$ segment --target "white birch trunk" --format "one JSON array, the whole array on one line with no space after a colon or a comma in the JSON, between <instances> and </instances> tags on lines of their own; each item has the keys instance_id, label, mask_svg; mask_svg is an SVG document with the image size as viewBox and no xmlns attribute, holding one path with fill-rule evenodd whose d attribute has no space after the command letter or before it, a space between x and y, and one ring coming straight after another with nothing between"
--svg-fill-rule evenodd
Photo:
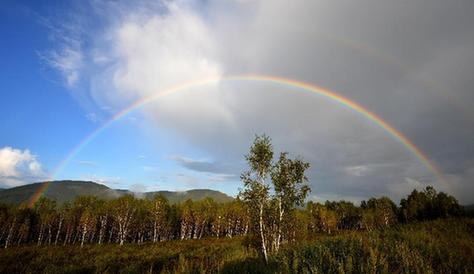
<instances>
[{"instance_id":1,"label":"white birch trunk","mask_svg":"<svg viewBox=\"0 0 474 274\"><path fill-rule=\"evenodd\" d=\"M260 205L259 224L261 240L262 250L264 257L265 261L268 263L267 249L266 246L265 238L264 234L263 217L263 203L260 204Z\"/></svg>"}]
</instances>

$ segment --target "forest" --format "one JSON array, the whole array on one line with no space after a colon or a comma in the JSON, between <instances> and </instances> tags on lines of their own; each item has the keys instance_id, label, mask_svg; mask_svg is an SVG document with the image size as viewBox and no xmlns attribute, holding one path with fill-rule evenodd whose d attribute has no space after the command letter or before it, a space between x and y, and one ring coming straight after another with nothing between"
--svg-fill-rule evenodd
<instances>
[{"instance_id":1,"label":"forest","mask_svg":"<svg viewBox=\"0 0 474 274\"><path fill-rule=\"evenodd\" d=\"M79 196L74 201L60 204L51 199L41 198L31 207L25 204L16 205L0 204L0 243L4 248L0 253L0 273L28 273L33 272L56 273L144 273L386 273L472 273L474 269L474 222L454 197L428 186L423 190L414 190L397 204L387 197L371 198L357 205L347 201L327 201L323 204L306 200L310 190L305 173L311 165L300 158L290 158L286 152L275 157L270 137L257 136L246 157L249 169L241 174L243 187L235 200L221 204L209 198L198 201L188 200L182 203L171 203L161 195L142 199L129 194L108 201L92 196Z\"/></svg>"}]
</instances>

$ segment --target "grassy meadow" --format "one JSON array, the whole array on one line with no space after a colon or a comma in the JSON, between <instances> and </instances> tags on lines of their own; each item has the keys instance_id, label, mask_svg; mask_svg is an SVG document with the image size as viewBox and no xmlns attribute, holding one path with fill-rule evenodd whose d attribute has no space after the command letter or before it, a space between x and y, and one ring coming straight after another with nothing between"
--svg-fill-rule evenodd
<instances>
[{"instance_id":1,"label":"grassy meadow","mask_svg":"<svg viewBox=\"0 0 474 274\"><path fill-rule=\"evenodd\" d=\"M211 238L196 240L180 240L156 243L136 244L126 244L122 246L115 244L75 246L42 246L30 245L16 246L0 252L0 273L7 273L474 273L474 218L460 218L429 221L395 226L390 228L371 231L340 231L331 235L325 234L316 234L308 238L285 246L276 253L271 255L267 264L254 249L246 246L247 241L246 237L224 238Z\"/></svg>"}]
</instances>

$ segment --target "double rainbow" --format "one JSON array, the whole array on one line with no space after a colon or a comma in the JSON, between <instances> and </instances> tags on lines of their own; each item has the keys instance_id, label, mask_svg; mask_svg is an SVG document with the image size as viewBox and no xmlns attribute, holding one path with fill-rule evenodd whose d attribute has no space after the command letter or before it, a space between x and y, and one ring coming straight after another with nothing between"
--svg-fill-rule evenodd
<instances>
[{"instance_id":1,"label":"double rainbow","mask_svg":"<svg viewBox=\"0 0 474 274\"><path fill-rule=\"evenodd\" d=\"M293 88L294 90L308 92L329 99L334 102L342 105L356 112L371 121L385 131L391 136L405 147L417 157L441 182L445 183L444 177L440 169L434 163L430 161L427 155L398 130L385 121L376 114L359 104L345 97L330 90L308 83L292 79L274 76L264 75L236 75L234 76L212 77L189 82L171 87L138 100L114 115L107 121L88 135L75 147L70 152L59 164L53 172L50 180L54 179L55 175L59 173L75 155L85 147L92 140L111 124L125 116L131 112L153 101L171 94L193 88L223 81L236 81L269 83ZM29 206L33 206L36 202L48 188L50 181L46 181L40 187L29 200Z\"/></svg>"}]
</instances>

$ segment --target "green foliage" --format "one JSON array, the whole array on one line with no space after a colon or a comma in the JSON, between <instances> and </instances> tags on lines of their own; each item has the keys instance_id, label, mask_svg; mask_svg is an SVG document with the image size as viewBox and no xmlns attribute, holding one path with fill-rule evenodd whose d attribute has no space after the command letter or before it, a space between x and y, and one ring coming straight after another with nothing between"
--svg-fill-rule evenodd
<instances>
[{"instance_id":1,"label":"green foliage","mask_svg":"<svg viewBox=\"0 0 474 274\"><path fill-rule=\"evenodd\" d=\"M308 180L305 174L306 170L310 167L309 163L305 162L301 159L288 159L288 153L285 152L280 154L278 161L273 166L271 174L272 181L277 198L281 200L282 207L284 210L289 211L296 205L302 206L308 194L311 190L307 184Z\"/></svg>"},{"instance_id":2,"label":"green foliage","mask_svg":"<svg viewBox=\"0 0 474 274\"><path fill-rule=\"evenodd\" d=\"M271 143L271 139L267 135L257 136L256 137L250 149L250 153L245 157L252 171L256 172L258 177L264 180L270 170L272 164L273 156L273 148Z\"/></svg>"},{"instance_id":3,"label":"green foliage","mask_svg":"<svg viewBox=\"0 0 474 274\"><path fill-rule=\"evenodd\" d=\"M243 247L238 239L207 239L205 240L175 241L162 243L158 245L149 244L145 245L127 245L121 246L117 245L87 246L80 248L76 246L56 246L40 247L26 246L9 249L8 253L0 253L0 273L147 273L216 273L222 270L227 262L236 261L246 258L257 258L255 253Z\"/></svg>"},{"instance_id":4,"label":"green foliage","mask_svg":"<svg viewBox=\"0 0 474 274\"><path fill-rule=\"evenodd\" d=\"M273 149L270 138L264 135L256 137L246 158L250 169L241 175L242 182L244 183L244 189L240 191L239 196L246 204L249 210L251 221L249 224L254 234L259 234L260 238L252 237L260 245L259 249L268 264L268 252L277 251L282 242L288 242L295 239L296 222L294 212L295 206L304 204L305 199L310 191L305 174L310 165L299 158L293 159L289 159L286 152L281 153L277 162L273 162ZM266 181L269 176L271 180L271 185Z\"/></svg>"},{"instance_id":5,"label":"green foliage","mask_svg":"<svg viewBox=\"0 0 474 274\"><path fill-rule=\"evenodd\" d=\"M253 196L248 196L249 200L237 199L229 203L221 204L209 198L199 201L188 200L182 204L170 204L164 196L157 195L151 199L138 199L131 195L126 195L110 200L101 200L94 196L79 196L73 202L57 206L55 201L42 197L32 208L12 205L0 205L0 243L4 248L22 244L51 245L79 245L113 243L131 243L158 242L180 239L198 239L208 237L231 237L248 235L256 243L249 245L258 248L265 240L269 254L278 250L281 244L291 244L318 233L337 234L347 231L372 231L378 229L386 229L398 225L397 214L402 224L427 219L455 217L462 215L463 211L454 198L442 192L438 193L431 188L424 192L413 191L398 209L388 197L374 198L362 202L360 208L347 201L329 202L323 204L308 202L306 209L294 208L300 189L288 179L287 184L279 182L281 189L272 195L266 194L263 200L253 200ZM279 162L281 172L279 178L292 177L291 164L284 167ZM250 187L250 193L259 191Z\"/></svg>"},{"instance_id":6,"label":"green foliage","mask_svg":"<svg viewBox=\"0 0 474 274\"><path fill-rule=\"evenodd\" d=\"M447 219L404 225L400 225L391 229L375 230L371 232L349 232L331 236L320 234L316 239L304 241L294 245L287 245L271 256L267 265L253 249L248 249L241 238L214 238L198 240L162 242L158 245L154 244L135 245L127 244L120 246L115 244L97 245L86 245L82 249L78 246L19 246L10 248L7 252L0 252L0 273L188 273L474 273L474 219Z\"/></svg>"},{"instance_id":7,"label":"green foliage","mask_svg":"<svg viewBox=\"0 0 474 274\"><path fill-rule=\"evenodd\" d=\"M474 219L449 219L402 226L386 230L378 230L371 232L353 232L330 237L321 238L316 241L282 249L274 259L280 263L280 271L284 273L415 273L472 273L474 269Z\"/></svg>"},{"instance_id":8,"label":"green foliage","mask_svg":"<svg viewBox=\"0 0 474 274\"><path fill-rule=\"evenodd\" d=\"M388 197L374 198L362 202L360 208L347 201L328 201L324 204L309 202L305 209L301 208L310 190L305 173L310 165L299 158L290 159L285 151L274 163L270 137L257 135L246 159L250 169L241 176L244 186L237 199L224 199L226 203L207 197L208 190L196 190L183 193L179 203L168 200L169 192L144 193L141 199L126 191L115 192L113 199L109 188L89 182L98 192L91 195L75 196L71 190L53 192L63 194L62 201L74 196L74 200L57 205L57 200L42 197L32 207L0 204L0 242L7 250L0 254L0 273L7 273L76 273L283 273L472 273L474 258L474 220L459 218L465 213L454 197L429 187L421 192L415 190L397 206ZM64 190L78 182L61 183L53 183L49 191L58 188ZM421 223L416 222L440 218L448 219ZM16 192L4 190L0 195L10 195ZM31 192L31 187L22 188Z\"/></svg>"},{"instance_id":9,"label":"green foliage","mask_svg":"<svg viewBox=\"0 0 474 274\"><path fill-rule=\"evenodd\" d=\"M402 199L400 203L401 206L400 211L400 219L405 222L418 220L429 220L437 218L443 218L453 216L458 216L463 215L463 208L459 206L458 202L454 197L442 192L437 193L437 192L433 187L429 186L423 191L414 190L406 199Z\"/></svg>"}]
</instances>

